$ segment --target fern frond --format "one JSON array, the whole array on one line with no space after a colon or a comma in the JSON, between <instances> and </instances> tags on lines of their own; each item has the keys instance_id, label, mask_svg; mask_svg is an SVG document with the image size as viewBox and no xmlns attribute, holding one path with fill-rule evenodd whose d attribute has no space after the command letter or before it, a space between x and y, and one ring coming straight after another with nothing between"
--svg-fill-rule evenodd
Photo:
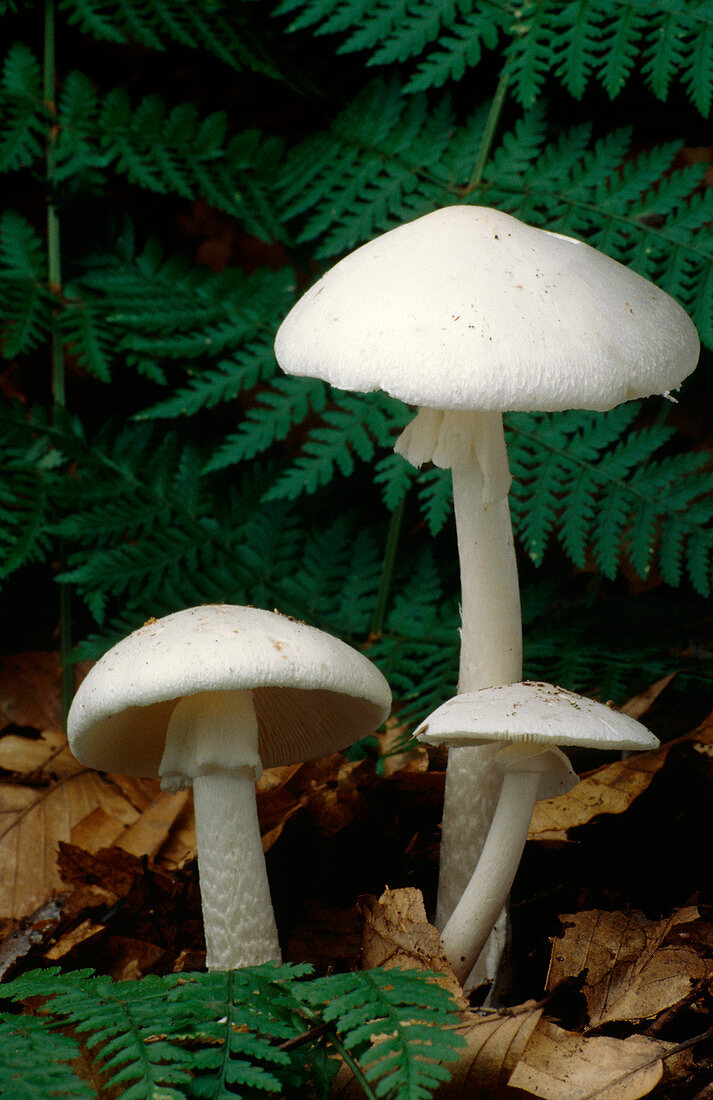
<instances>
[{"instance_id":1,"label":"fern frond","mask_svg":"<svg viewBox=\"0 0 713 1100\"><path fill-rule=\"evenodd\" d=\"M68 317L61 322L87 356L93 350L86 340L91 336L98 353L104 350L106 367L110 366L111 350L149 378L165 383L167 369L177 362L187 369L190 381L169 399L137 415L143 418L174 416L190 409L192 413L230 399L270 377L275 368L270 335L290 300L292 277L289 271L259 271L247 277L238 268L228 268L217 274L205 268L187 266L175 258L166 259L151 245L135 258L124 263L112 256L103 257L104 263L78 276L67 290Z\"/></svg>"},{"instance_id":2,"label":"fern frond","mask_svg":"<svg viewBox=\"0 0 713 1100\"><path fill-rule=\"evenodd\" d=\"M377 445L384 447L391 443L397 431L404 427L410 415L402 404L384 394L373 394L366 398L362 395L340 393L337 401L321 415L321 424L310 431L300 454L288 469L267 491L264 500L295 500L299 495L314 493L319 487L330 483L337 471L346 477L354 471L356 457L367 463L374 458Z\"/></svg>"},{"instance_id":3,"label":"fern frond","mask_svg":"<svg viewBox=\"0 0 713 1100\"><path fill-rule=\"evenodd\" d=\"M272 341L264 338L247 342L245 346L236 350L232 358L219 361L215 368L211 368L194 375L186 386L176 390L171 397L136 415L137 420L173 418L180 416L193 416L199 411L236 398L243 391L254 388L260 382L267 382L273 375L275 368ZM226 464L212 461L206 469L217 469Z\"/></svg>"},{"instance_id":4,"label":"fern frond","mask_svg":"<svg viewBox=\"0 0 713 1100\"><path fill-rule=\"evenodd\" d=\"M309 531L290 575L285 578L284 586L295 605L304 609L309 621L324 623L331 631L343 636L362 637L366 635L373 611L381 573L381 546L373 530L364 527L353 514L343 513L320 530Z\"/></svg>"},{"instance_id":5,"label":"fern frond","mask_svg":"<svg viewBox=\"0 0 713 1100\"><path fill-rule=\"evenodd\" d=\"M452 110L446 99L435 106L420 96L404 98L397 84L370 84L334 121L328 134L319 134L288 153L278 186L284 202L284 217L291 219L306 213L299 240L321 239L316 255L324 257L343 252L399 222L409 220L437 206L445 193L443 185L433 181L430 174L448 154L453 123ZM373 110L374 102L379 101L379 112Z\"/></svg>"},{"instance_id":6,"label":"fern frond","mask_svg":"<svg viewBox=\"0 0 713 1100\"><path fill-rule=\"evenodd\" d=\"M0 83L0 173L14 171L28 166L43 155L44 138L49 119L42 97L41 71L38 61L28 47L16 41L10 48L5 58Z\"/></svg>"},{"instance_id":7,"label":"fern frond","mask_svg":"<svg viewBox=\"0 0 713 1100\"><path fill-rule=\"evenodd\" d=\"M0 317L2 328L0 349L3 357L10 358L32 349L44 340L50 327L49 310L51 297L48 286L43 243L30 224L15 211L8 210L0 218Z\"/></svg>"},{"instance_id":8,"label":"fern frond","mask_svg":"<svg viewBox=\"0 0 713 1100\"><path fill-rule=\"evenodd\" d=\"M36 1100L40 1096L70 1096L80 1100L93 1100L96 1094L93 1088L74 1073L71 1064L81 1053L77 1042L61 1033L50 1031L41 1018L3 1013L0 1017L0 1040L4 1055L0 1063L0 1095L15 1100Z\"/></svg>"},{"instance_id":9,"label":"fern frond","mask_svg":"<svg viewBox=\"0 0 713 1100\"><path fill-rule=\"evenodd\" d=\"M508 28L512 17L504 11L500 14L487 9L464 13L462 22L454 22L447 33L441 34L436 48L418 66L418 70L405 86L405 91L413 93L440 87L449 80L460 81L469 69L475 68L480 61L484 49L493 50L497 46L501 32Z\"/></svg>"},{"instance_id":10,"label":"fern frond","mask_svg":"<svg viewBox=\"0 0 713 1100\"><path fill-rule=\"evenodd\" d=\"M51 548L50 526L53 515L55 472L62 463L62 457L43 434L41 424L35 425L23 406L11 406L0 409L0 467L2 474L0 481L0 581L26 565L44 560Z\"/></svg>"},{"instance_id":11,"label":"fern frond","mask_svg":"<svg viewBox=\"0 0 713 1100\"><path fill-rule=\"evenodd\" d=\"M555 531L565 551L577 566L584 567L589 553L605 576L613 578L624 556L643 578L654 563L657 546L662 547L658 566L668 583L680 582L682 556L690 548L689 575L694 587L704 595L710 592L713 555L713 501L710 494L710 457L704 454L658 456L674 432L666 424L627 432L637 412L637 402L604 413L512 414L507 418L511 430L509 454L515 480L512 496L515 529L533 560L540 563L549 535Z\"/></svg>"},{"instance_id":12,"label":"fern frond","mask_svg":"<svg viewBox=\"0 0 713 1100\"><path fill-rule=\"evenodd\" d=\"M249 409L237 432L228 435L207 464L204 472L212 472L248 460L267 450L276 442L284 440L293 429L305 420L310 411L321 413L325 407L328 395L328 386L319 380L311 380L290 376L277 376L272 381L271 388L262 390L255 405Z\"/></svg>"},{"instance_id":13,"label":"fern frond","mask_svg":"<svg viewBox=\"0 0 713 1100\"><path fill-rule=\"evenodd\" d=\"M380 0L346 0L337 7L322 0L290 0L277 6L277 15L291 15L290 32L313 27L316 34L342 34L338 52L369 51L368 65L412 63L417 71L406 80L405 91L420 92L463 77L479 65L484 51L502 45L508 68L510 89L521 106L532 107L541 94L546 80L557 77L570 94L580 99L593 81L598 81L612 99L622 91L633 73L641 71L655 95L664 100L675 77L681 81L696 109L707 116L713 97L713 15L707 2L686 3L682 0L631 0L617 5L608 0L529 0L515 7L504 0L436 0L432 2L388 4Z\"/></svg>"},{"instance_id":14,"label":"fern frond","mask_svg":"<svg viewBox=\"0 0 713 1100\"><path fill-rule=\"evenodd\" d=\"M375 483L381 486L382 499L389 511L394 511L405 497L412 483L415 473L415 468L401 456L395 453L389 453L378 461L375 467L374 479Z\"/></svg>"},{"instance_id":15,"label":"fern frond","mask_svg":"<svg viewBox=\"0 0 713 1100\"><path fill-rule=\"evenodd\" d=\"M306 1001L319 1009L325 1021L332 1022L347 1048L360 1064L367 1080L376 1086L378 1095L400 1100L426 1100L440 1084L451 1076L443 1063L456 1059L465 1042L458 1033L442 1026L454 1008L451 996L437 984L435 975L418 971L372 970L354 974L335 975L329 978L314 980L301 991Z\"/></svg>"},{"instance_id":16,"label":"fern frond","mask_svg":"<svg viewBox=\"0 0 713 1100\"><path fill-rule=\"evenodd\" d=\"M221 1097L255 1092L284 1095L285 1089L311 1095L318 1080L323 1094L337 1067L318 1057L310 1032L316 1023L328 1041L347 1048L361 1063L367 1079L376 1083L378 1095L393 1100L426 1100L449 1074L443 1063L454 1060L464 1041L452 1028L457 1021L454 1001L426 972L372 971L309 980L310 966L267 964L226 973L182 974L115 983L88 970L62 973L57 969L31 972L4 985L4 997L18 1002L42 998L37 1016L11 1018L7 1029L21 1039L20 1056L44 1031L46 1043L64 1062L81 1041L121 1100L137 1100L149 1096L178 1100L182 1096ZM61 1064L49 1072L39 1060L44 1082L71 1081L69 1067ZM72 1037L55 1034L59 1027L72 1032ZM94 1095L79 1089L71 1095Z\"/></svg>"},{"instance_id":17,"label":"fern frond","mask_svg":"<svg viewBox=\"0 0 713 1100\"><path fill-rule=\"evenodd\" d=\"M68 21L99 40L122 43L132 40L153 50L165 50L173 42L189 49L202 48L236 70L247 69L275 76L279 74L251 26L248 18L229 4L192 5L176 0L144 0L141 4L102 0L60 0L60 8L66 13Z\"/></svg>"}]
</instances>

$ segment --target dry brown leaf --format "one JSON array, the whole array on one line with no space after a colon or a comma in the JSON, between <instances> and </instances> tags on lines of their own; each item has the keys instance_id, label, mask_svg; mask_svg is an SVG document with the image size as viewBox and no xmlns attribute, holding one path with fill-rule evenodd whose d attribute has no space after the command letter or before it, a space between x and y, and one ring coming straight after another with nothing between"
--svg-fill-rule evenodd
<instances>
[{"instance_id":1,"label":"dry brown leaf","mask_svg":"<svg viewBox=\"0 0 713 1100\"><path fill-rule=\"evenodd\" d=\"M606 1037L588 1037L568 1032L549 1021L540 1021L509 1081L510 1086L546 1100L635 1100L648 1094L658 1084L663 1072L663 1058L673 1045L637 1036L623 1040Z\"/></svg>"},{"instance_id":2,"label":"dry brown leaf","mask_svg":"<svg viewBox=\"0 0 713 1100\"><path fill-rule=\"evenodd\" d=\"M362 963L364 970L377 967L411 969L427 969L437 972L439 984L448 990L462 1007L466 1006L461 987L444 954L438 931L428 922L422 894L418 889L408 887L394 890L386 889L378 900L374 897L361 899L361 910L365 920L363 936Z\"/></svg>"},{"instance_id":3,"label":"dry brown leaf","mask_svg":"<svg viewBox=\"0 0 713 1100\"><path fill-rule=\"evenodd\" d=\"M624 759L604 766L584 775L580 783L568 793L555 799L541 801L536 804L527 839L541 841L566 841L569 828L586 824L599 814L616 814L625 811L633 801L647 789L654 776L663 766L671 749L687 742L695 748L713 744L713 713L700 727L652 752L636 753Z\"/></svg>"},{"instance_id":4,"label":"dry brown leaf","mask_svg":"<svg viewBox=\"0 0 713 1100\"><path fill-rule=\"evenodd\" d=\"M174 824L191 799L191 790L185 789L174 793L162 792L124 832L115 842L117 846L130 853L139 857L145 855L152 859L167 841Z\"/></svg>"},{"instance_id":5,"label":"dry brown leaf","mask_svg":"<svg viewBox=\"0 0 713 1100\"><path fill-rule=\"evenodd\" d=\"M550 991L564 980L586 971L583 988L592 1028L613 1020L635 1020L651 1018L681 1002L690 994L692 986L708 978L711 967L693 948L666 942L676 930L697 920L699 911L690 906L661 921L650 920L639 912L611 912L592 910L561 917L565 933L554 940L547 983Z\"/></svg>"},{"instance_id":6,"label":"dry brown leaf","mask_svg":"<svg viewBox=\"0 0 713 1100\"><path fill-rule=\"evenodd\" d=\"M544 1011L532 1001L512 1009L484 1014L469 1013L467 1022L457 1030L465 1037L467 1047L457 1063L451 1067L451 1080L435 1094L443 1100L467 1100L477 1096L479 1100L509 1100L522 1094L509 1087L508 1083Z\"/></svg>"},{"instance_id":7,"label":"dry brown leaf","mask_svg":"<svg viewBox=\"0 0 713 1100\"><path fill-rule=\"evenodd\" d=\"M99 806L108 807L108 813L116 805L117 795L108 782L92 772L82 771L62 781L41 788L4 785L0 788L0 915L16 918L30 914L60 887L60 879L56 864L57 845L60 840L70 840L73 828ZM124 813L132 808L125 803Z\"/></svg>"},{"instance_id":8,"label":"dry brown leaf","mask_svg":"<svg viewBox=\"0 0 713 1100\"><path fill-rule=\"evenodd\" d=\"M63 958L79 945L84 944L89 940L106 934L106 929L102 924L98 924L88 918L61 936L45 953L45 959L51 962L56 962Z\"/></svg>"}]
</instances>

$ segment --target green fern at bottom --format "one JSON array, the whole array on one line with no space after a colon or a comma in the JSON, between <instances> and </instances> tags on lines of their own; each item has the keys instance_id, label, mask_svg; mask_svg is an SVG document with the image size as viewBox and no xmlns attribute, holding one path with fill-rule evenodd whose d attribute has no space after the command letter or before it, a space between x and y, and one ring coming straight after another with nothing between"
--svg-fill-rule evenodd
<instances>
[{"instance_id":1,"label":"green fern at bottom","mask_svg":"<svg viewBox=\"0 0 713 1100\"><path fill-rule=\"evenodd\" d=\"M106 1085L115 1089L118 1100L209 1098L216 1100L283 1094L287 1088L302 1097L325 1097L338 1067L338 1052L342 1052L370 1100L428 1100L437 1086L450 1076L443 1063L456 1059L464 1040L453 1030L458 1021L455 1003L428 972L370 971L310 979L311 968L305 964L266 965L237 971L170 975L116 983L89 970L61 973L57 968L33 971L3 986L5 1001L27 1003L24 1014L0 1016L0 1040L5 1054L0 1064L0 1097L17 1100L64 1094L82 1100L98 1094L74 1072L77 1058L83 1053Z\"/></svg>"}]
</instances>

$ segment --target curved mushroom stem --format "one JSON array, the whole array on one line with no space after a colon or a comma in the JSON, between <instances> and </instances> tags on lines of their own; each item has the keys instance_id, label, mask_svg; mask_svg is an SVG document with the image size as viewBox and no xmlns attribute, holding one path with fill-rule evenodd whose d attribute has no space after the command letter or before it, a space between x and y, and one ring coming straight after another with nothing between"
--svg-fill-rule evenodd
<instances>
[{"instance_id":1,"label":"curved mushroom stem","mask_svg":"<svg viewBox=\"0 0 713 1100\"><path fill-rule=\"evenodd\" d=\"M461 575L461 599L462 615L459 692L519 681L522 676L522 635L518 577L511 522L507 498L485 501L485 480L478 461L454 466L452 470L455 514ZM501 777L494 760L498 747L451 748L449 755L444 802L436 926L443 929L469 881L485 843L500 789ZM506 462L503 439L501 461Z\"/></svg>"},{"instance_id":2,"label":"curved mushroom stem","mask_svg":"<svg viewBox=\"0 0 713 1100\"><path fill-rule=\"evenodd\" d=\"M475 871L446 925L441 937L446 955L458 979L463 983L470 973L484 946L496 920L506 902L524 847L542 775L535 772L508 772L503 779L501 793L488 835Z\"/></svg>"},{"instance_id":3,"label":"curved mushroom stem","mask_svg":"<svg viewBox=\"0 0 713 1100\"><path fill-rule=\"evenodd\" d=\"M171 713L160 771L163 787L170 789L193 782L199 873L209 970L226 970L281 959L259 828L254 785L261 768L258 752L258 724L250 690L204 692L181 699Z\"/></svg>"},{"instance_id":4,"label":"curved mushroom stem","mask_svg":"<svg viewBox=\"0 0 713 1100\"><path fill-rule=\"evenodd\" d=\"M206 964L209 970L227 970L281 959L258 823L253 772L248 766L229 772L217 772L196 777L193 783L200 884L207 952Z\"/></svg>"},{"instance_id":5,"label":"curved mushroom stem","mask_svg":"<svg viewBox=\"0 0 713 1100\"><path fill-rule=\"evenodd\" d=\"M461 577L461 646L458 690L463 692L522 680L522 635L518 576L508 499L510 480L501 413L495 412L462 412L421 408L396 442L395 450L415 466L429 460L442 467L452 469L454 506ZM485 843L502 781L494 760L496 747L450 749L448 762L442 828L436 927L443 929L469 881ZM504 925L501 942L494 945L492 964L476 974L475 983L495 976L505 937Z\"/></svg>"}]
</instances>

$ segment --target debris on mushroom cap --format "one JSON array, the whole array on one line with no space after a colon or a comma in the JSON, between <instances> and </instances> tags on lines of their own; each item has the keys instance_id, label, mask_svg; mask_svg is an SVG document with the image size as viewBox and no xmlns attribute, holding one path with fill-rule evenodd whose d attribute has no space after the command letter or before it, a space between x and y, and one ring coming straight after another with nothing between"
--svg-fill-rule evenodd
<instances>
[{"instance_id":1,"label":"debris on mushroom cap","mask_svg":"<svg viewBox=\"0 0 713 1100\"><path fill-rule=\"evenodd\" d=\"M359 248L338 263L296 303L278 331L274 352L286 373L323 378L338 387L360 391L382 389L410 404L446 409L516 410L582 408L603 410L630 399L675 389L697 364L700 343L692 321L677 302L651 282L583 242L529 226L511 216L487 207L448 206L390 231Z\"/></svg>"},{"instance_id":2,"label":"debris on mushroom cap","mask_svg":"<svg viewBox=\"0 0 713 1100\"><path fill-rule=\"evenodd\" d=\"M170 714L179 698L204 692L251 690L259 725L259 752L264 767L297 762L344 748L375 730L388 715L392 699L386 680L369 659L340 640L282 614L256 608L223 604L193 607L147 623L110 649L84 679L73 701L68 720L69 745L77 758L90 766L129 775L157 775Z\"/></svg>"},{"instance_id":3,"label":"debris on mushroom cap","mask_svg":"<svg viewBox=\"0 0 713 1100\"><path fill-rule=\"evenodd\" d=\"M537 742L585 747L616 749L650 749L659 746L659 740L638 721L603 704L557 686L541 682L524 682L485 688L453 697L429 716L427 726L420 726L415 736L424 743L463 746L499 740Z\"/></svg>"}]
</instances>

